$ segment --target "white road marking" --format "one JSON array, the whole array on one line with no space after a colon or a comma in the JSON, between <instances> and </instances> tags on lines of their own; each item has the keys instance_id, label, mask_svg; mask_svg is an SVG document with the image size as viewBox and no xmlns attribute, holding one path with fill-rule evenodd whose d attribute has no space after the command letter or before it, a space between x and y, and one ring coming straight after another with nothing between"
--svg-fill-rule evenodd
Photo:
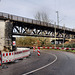
<instances>
[{"instance_id":1,"label":"white road marking","mask_svg":"<svg viewBox=\"0 0 75 75\"><path fill-rule=\"evenodd\" d=\"M49 66L55 62L57 61L57 56L55 54L47 53L53 55L55 58L55 60L48 64L39 68L32 71L28 72L22 75L27 75L40 70L45 68Z\"/></svg>"}]
</instances>

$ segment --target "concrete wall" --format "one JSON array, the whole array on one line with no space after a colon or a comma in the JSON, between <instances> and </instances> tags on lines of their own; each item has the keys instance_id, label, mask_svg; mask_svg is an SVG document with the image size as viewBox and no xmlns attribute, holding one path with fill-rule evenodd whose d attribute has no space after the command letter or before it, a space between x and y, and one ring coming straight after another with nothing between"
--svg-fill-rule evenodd
<instances>
[{"instance_id":1,"label":"concrete wall","mask_svg":"<svg viewBox=\"0 0 75 75\"><path fill-rule=\"evenodd\" d=\"M13 27L12 29L13 25L9 20L6 21L0 20L0 50L4 50L3 49L4 46L9 47L11 47L12 50L12 31Z\"/></svg>"},{"instance_id":2,"label":"concrete wall","mask_svg":"<svg viewBox=\"0 0 75 75\"><path fill-rule=\"evenodd\" d=\"M0 21L0 50L3 50L3 46L5 45L5 22L1 20Z\"/></svg>"},{"instance_id":3,"label":"concrete wall","mask_svg":"<svg viewBox=\"0 0 75 75\"><path fill-rule=\"evenodd\" d=\"M9 47L10 46L11 48L12 44L12 33L13 27L12 29L13 26L12 21L11 23L8 19L5 23L5 46Z\"/></svg>"}]
</instances>

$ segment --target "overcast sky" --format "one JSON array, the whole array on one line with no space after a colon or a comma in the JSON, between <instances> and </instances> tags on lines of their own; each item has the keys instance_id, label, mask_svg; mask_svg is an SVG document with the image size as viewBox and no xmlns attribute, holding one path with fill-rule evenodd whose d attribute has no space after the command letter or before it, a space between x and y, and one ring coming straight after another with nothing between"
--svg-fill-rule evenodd
<instances>
[{"instance_id":1,"label":"overcast sky","mask_svg":"<svg viewBox=\"0 0 75 75\"><path fill-rule=\"evenodd\" d=\"M0 3L0 12L3 12L15 15L24 17L34 19L34 14L35 16L36 12L41 11L42 13L42 11L46 12L49 16L49 18L54 22L52 23L57 22L56 10L57 11L59 11L59 22L60 20L59 25L62 26L65 24L66 27L70 28L74 28L75 30L75 0L1 0Z\"/></svg>"}]
</instances>

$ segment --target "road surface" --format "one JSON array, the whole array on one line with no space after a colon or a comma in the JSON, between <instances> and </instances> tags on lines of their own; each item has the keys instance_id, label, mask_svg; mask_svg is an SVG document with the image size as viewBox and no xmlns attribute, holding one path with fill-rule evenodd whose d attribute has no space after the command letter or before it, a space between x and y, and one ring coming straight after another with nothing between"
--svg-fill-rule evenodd
<instances>
[{"instance_id":1,"label":"road surface","mask_svg":"<svg viewBox=\"0 0 75 75\"><path fill-rule=\"evenodd\" d=\"M38 57L37 52L31 52L31 56L28 58L21 60L17 61L19 62L6 64L8 67L7 69L0 69L0 75L75 75L75 54L67 52L58 51L48 50L41 50L41 56L39 56Z\"/></svg>"}]
</instances>

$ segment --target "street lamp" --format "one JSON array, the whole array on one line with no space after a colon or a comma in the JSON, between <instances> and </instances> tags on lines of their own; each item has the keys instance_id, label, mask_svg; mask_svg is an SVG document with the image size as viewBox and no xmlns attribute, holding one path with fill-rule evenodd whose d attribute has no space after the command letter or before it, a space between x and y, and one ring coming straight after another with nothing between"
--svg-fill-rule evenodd
<instances>
[{"instance_id":1,"label":"street lamp","mask_svg":"<svg viewBox=\"0 0 75 75\"><path fill-rule=\"evenodd\" d=\"M60 12L56 11L57 15L57 25L59 25L59 13Z\"/></svg>"},{"instance_id":2,"label":"street lamp","mask_svg":"<svg viewBox=\"0 0 75 75\"><path fill-rule=\"evenodd\" d=\"M55 48L56 46L56 21L55 24L55 31L54 29L55 35Z\"/></svg>"},{"instance_id":3,"label":"street lamp","mask_svg":"<svg viewBox=\"0 0 75 75\"><path fill-rule=\"evenodd\" d=\"M62 27L64 28L63 35L63 47L64 49L64 45L65 35L65 25Z\"/></svg>"}]
</instances>

